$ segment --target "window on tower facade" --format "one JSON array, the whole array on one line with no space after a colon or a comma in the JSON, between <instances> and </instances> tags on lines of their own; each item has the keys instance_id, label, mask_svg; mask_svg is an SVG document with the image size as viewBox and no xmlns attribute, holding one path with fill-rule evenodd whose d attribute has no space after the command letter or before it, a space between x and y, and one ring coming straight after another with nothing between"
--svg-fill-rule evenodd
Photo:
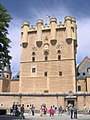
<instances>
[{"instance_id":1,"label":"window on tower facade","mask_svg":"<svg viewBox=\"0 0 90 120\"><path fill-rule=\"evenodd\" d=\"M59 71L59 76L62 76L62 71Z\"/></svg>"},{"instance_id":2,"label":"window on tower facade","mask_svg":"<svg viewBox=\"0 0 90 120\"><path fill-rule=\"evenodd\" d=\"M78 89L78 91L81 91L81 86L79 84Z\"/></svg>"},{"instance_id":3,"label":"window on tower facade","mask_svg":"<svg viewBox=\"0 0 90 120\"><path fill-rule=\"evenodd\" d=\"M32 68L32 73L35 73L36 72L36 68Z\"/></svg>"},{"instance_id":4,"label":"window on tower facade","mask_svg":"<svg viewBox=\"0 0 90 120\"><path fill-rule=\"evenodd\" d=\"M61 55L58 55L58 60L61 60Z\"/></svg>"},{"instance_id":5,"label":"window on tower facade","mask_svg":"<svg viewBox=\"0 0 90 120\"><path fill-rule=\"evenodd\" d=\"M48 53L49 55L48 51L44 51L45 61L49 60L48 59Z\"/></svg>"},{"instance_id":6,"label":"window on tower facade","mask_svg":"<svg viewBox=\"0 0 90 120\"><path fill-rule=\"evenodd\" d=\"M32 57L32 62L36 61L35 60L35 57Z\"/></svg>"},{"instance_id":7,"label":"window on tower facade","mask_svg":"<svg viewBox=\"0 0 90 120\"><path fill-rule=\"evenodd\" d=\"M32 52L32 55L35 56L35 52Z\"/></svg>"},{"instance_id":8,"label":"window on tower facade","mask_svg":"<svg viewBox=\"0 0 90 120\"><path fill-rule=\"evenodd\" d=\"M48 59L48 56L45 56L45 61L49 60Z\"/></svg>"},{"instance_id":9,"label":"window on tower facade","mask_svg":"<svg viewBox=\"0 0 90 120\"><path fill-rule=\"evenodd\" d=\"M44 76L47 76L47 72L44 72Z\"/></svg>"},{"instance_id":10,"label":"window on tower facade","mask_svg":"<svg viewBox=\"0 0 90 120\"><path fill-rule=\"evenodd\" d=\"M36 61L35 60L35 54L36 56L35 52L32 52L32 62Z\"/></svg>"}]
</instances>

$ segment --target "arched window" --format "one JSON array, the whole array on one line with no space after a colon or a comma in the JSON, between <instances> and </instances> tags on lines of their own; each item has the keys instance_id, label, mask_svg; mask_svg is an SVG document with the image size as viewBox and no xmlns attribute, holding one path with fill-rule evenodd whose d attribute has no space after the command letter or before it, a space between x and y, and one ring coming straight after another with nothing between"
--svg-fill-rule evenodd
<instances>
[{"instance_id":1,"label":"arched window","mask_svg":"<svg viewBox=\"0 0 90 120\"><path fill-rule=\"evenodd\" d=\"M32 52L32 56L35 56L35 52Z\"/></svg>"},{"instance_id":2,"label":"arched window","mask_svg":"<svg viewBox=\"0 0 90 120\"><path fill-rule=\"evenodd\" d=\"M48 51L44 51L44 55L48 55L49 54Z\"/></svg>"},{"instance_id":3,"label":"arched window","mask_svg":"<svg viewBox=\"0 0 90 120\"><path fill-rule=\"evenodd\" d=\"M59 49L57 52L58 60L61 60L61 51Z\"/></svg>"},{"instance_id":4,"label":"arched window","mask_svg":"<svg viewBox=\"0 0 90 120\"><path fill-rule=\"evenodd\" d=\"M32 62L36 61L35 60L35 54L36 56L35 52L32 52Z\"/></svg>"},{"instance_id":5,"label":"arched window","mask_svg":"<svg viewBox=\"0 0 90 120\"><path fill-rule=\"evenodd\" d=\"M57 54L61 54L61 51L59 50L58 49Z\"/></svg>"},{"instance_id":6,"label":"arched window","mask_svg":"<svg viewBox=\"0 0 90 120\"><path fill-rule=\"evenodd\" d=\"M45 59L46 62L48 59L48 53L49 55L48 51L44 51Z\"/></svg>"}]
</instances>

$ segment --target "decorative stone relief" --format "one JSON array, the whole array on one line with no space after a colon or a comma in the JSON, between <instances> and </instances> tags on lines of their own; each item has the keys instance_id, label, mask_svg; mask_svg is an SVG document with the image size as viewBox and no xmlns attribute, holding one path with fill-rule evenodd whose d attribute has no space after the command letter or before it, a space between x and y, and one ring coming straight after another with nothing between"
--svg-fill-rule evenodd
<instances>
[{"instance_id":1,"label":"decorative stone relief","mask_svg":"<svg viewBox=\"0 0 90 120\"><path fill-rule=\"evenodd\" d=\"M33 44L32 51L36 51L36 48L35 44Z\"/></svg>"},{"instance_id":2,"label":"decorative stone relief","mask_svg":"<svg viewBox=\"0 0 90 120\"><path fill-rule=\"evenodd\" d=\"M71 45L70 44L72 43L72 39L66 39L67 44Z\"/></svg>"},{"instance_id":3,"label":"decorative stone relief","mask_svg":"<svg viewBox=\"0 0 90 120\"><path fill-rule=\"evenodd\" d=\"M58 43L56 47L58 49L62 48L61 47L61 43Z\"/></svg>"},{"instance_id":4,"label":"decorative stone relief","mask_svg":"<svg viewBox=\"0 0 90 120\"><path fill-rule=\"evenodd\" d=\"M36 41L36 45L40 48L42 45L42 41Z\"/></svg>"},{"instance_id":5,"label":"decorative stone relief","mask_svg":"<svg viewBox=\"0 0 90 120\"><path fill-rule=\"evenodd\" d=\"M58 49L57 54L61 54L61 51L59 50Z\"/></svg>"},{"instance_id":6,"label":"decorative stone relief","mask_svg":"<svg viewBox=\"0 0 90 120\"><path fill-rule=\"evenodd\" d=\"M52 46L55 46L57 42L57 40L53 39L54 40L50 40Z\"/></svg>"}]
</instances>

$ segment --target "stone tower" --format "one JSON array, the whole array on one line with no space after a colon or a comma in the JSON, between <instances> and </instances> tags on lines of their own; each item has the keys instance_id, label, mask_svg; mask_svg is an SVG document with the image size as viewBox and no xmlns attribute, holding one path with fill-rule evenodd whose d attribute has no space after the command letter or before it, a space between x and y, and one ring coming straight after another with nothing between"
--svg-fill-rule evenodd
<instances>
[{"instance_id":1,"label":"stone tower","mask_svg":"<svg viewBox=\"0 0 90 120\"><path fill-rule=\"evenodd\" d=\"M50 24L48 25L44 25L43 20L39 19L40 20L37 20L36 26L31 26L29 22L24 22L21 29L21 51L20 70L20 77L19 92L23 92L40 93L47 93L66 92L70 92L68 91L76 92L76 75L75 71L76 67L76 55L77 41L76 22L75 18L74 18L70 16L66 16L63 25L60 21L60 24L57 23L57 19L55 18L51 18L50 20Z\"/></svg>"}]
</instances>

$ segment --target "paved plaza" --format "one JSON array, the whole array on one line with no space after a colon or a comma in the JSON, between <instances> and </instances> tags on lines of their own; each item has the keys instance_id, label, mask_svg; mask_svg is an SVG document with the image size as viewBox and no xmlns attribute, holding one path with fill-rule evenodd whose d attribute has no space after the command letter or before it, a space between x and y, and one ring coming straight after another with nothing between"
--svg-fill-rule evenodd
<instances>
[{"instance_id":1,"label":"paved plaza","mask_svg":"<svg viewBox=\"0 0 90 120\"><path fill-rule=\"evenodd\" d=\"M52 119L49 115L49 114L46 115L41 117L40 114L35 114L35 116L32 116L28 114L25 114L25 120L53 120L51 119L56 120L71 120L70 116L66 113L62 113L64 114L61 116L57 114L55 114L55 115ZM19 117L17 117L9 115L0 115L0 120L20 120ZM88 115L78 114L78 118L76 120L90 120L90 115ZM74 120L76 119L72 119Z\"/></svg>"}]
</instances>

